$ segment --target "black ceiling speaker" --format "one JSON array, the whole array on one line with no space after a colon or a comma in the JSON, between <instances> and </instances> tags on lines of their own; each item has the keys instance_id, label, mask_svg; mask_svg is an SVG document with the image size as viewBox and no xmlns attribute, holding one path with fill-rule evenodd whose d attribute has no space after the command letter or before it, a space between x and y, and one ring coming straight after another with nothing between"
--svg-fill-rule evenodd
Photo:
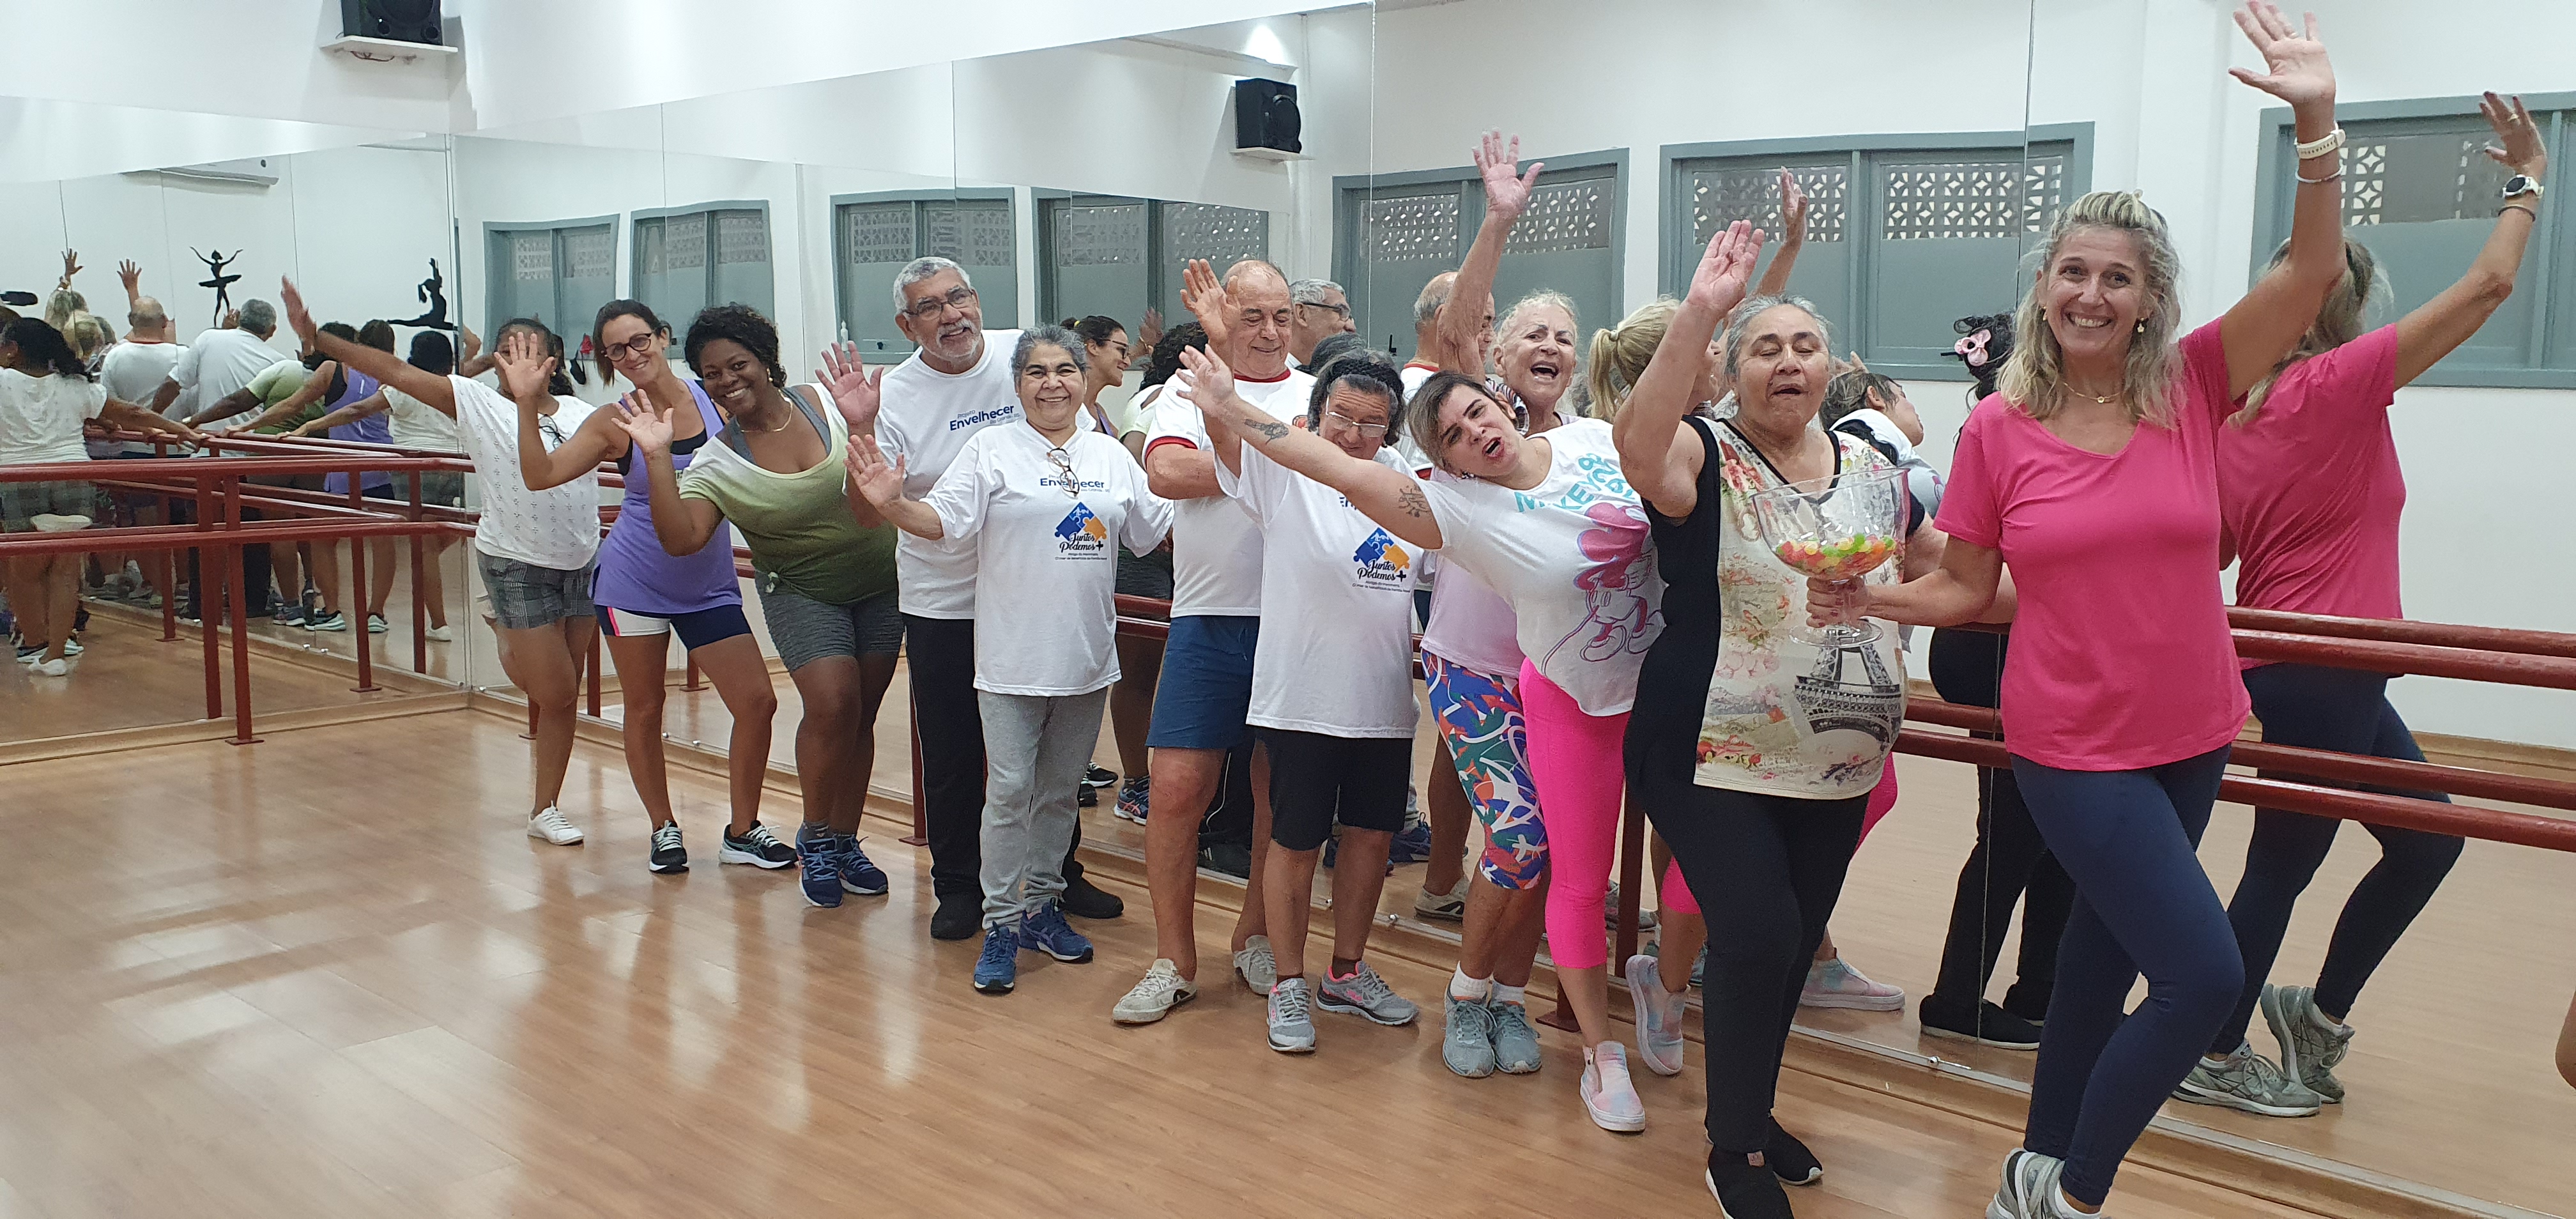
<instances>
[{"instance_id":1,"label":"black ceiling speaker","mask_svg":"<svg viewBox=\"0 0 2576 1219\"><path fill-rule=\"evenodd\" d=\"M1283 82L1257 78L1238 80L1235 86L1237 153L1280 160L1301 154L1301 118L1296 99L1296 86Z\"/></svg>"},{"instance_id":2,"label":"black ceiling speaker","mask_svg":"<svg viewBox=\"0 0 2576 1219\"><path fill-rule=\"evenodd\" d=\"M443 44L443 33L439 0L340 0L343 16L343 33L347 36L376 38L434 46Z\"/></svg>"}]
</instances>

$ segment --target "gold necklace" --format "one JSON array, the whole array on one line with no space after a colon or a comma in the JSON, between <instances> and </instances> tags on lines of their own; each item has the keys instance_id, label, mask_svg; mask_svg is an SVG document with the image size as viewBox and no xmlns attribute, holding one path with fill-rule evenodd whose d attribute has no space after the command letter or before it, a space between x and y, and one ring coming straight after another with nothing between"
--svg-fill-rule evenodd
<instances>
[{"instance_id":1,"label":"gold necklace","mask_svg":"<svg viewBox=\"0 0 2576 1219\"><path fill-rule=\"evenodd\" d=\"M2095 395L2070 386L2064 386L2065 392L2089 399L2098 405L2107 405L2122 397L2123 389L2115 389L2111 395Z\"/></svg>"}]
</instances>

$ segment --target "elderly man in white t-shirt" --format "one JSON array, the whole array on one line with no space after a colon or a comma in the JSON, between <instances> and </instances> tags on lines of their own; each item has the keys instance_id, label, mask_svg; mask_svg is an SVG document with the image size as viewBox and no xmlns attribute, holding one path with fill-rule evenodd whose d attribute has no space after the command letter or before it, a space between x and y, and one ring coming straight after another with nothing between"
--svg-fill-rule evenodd
<instances>
[{"instance_id":1,"label":"elderly man in white t-shirt","mask_svg":"<svg viewBox=\"0 0 2576 1219\"><path fill-rule=\"evenodd\" d=\"M930 540L898 532L896 556L915 733L920 745L924 814L937 905L930 924L934 939L966 939L982 931L981 836L986 770L982 722L974 680L977 551L974 541ZM915 353L883 376L875 439L888 457L905 459L905 497L923 499L977 431L1019 420L1021 412L1010 361L1019 331L986 332L979 298L962 266L948 258L919 257L899 271L893 286L899 330L918 346ZM1077 859L1079 828L1062 868L1067 883L1059 901L1065 913L1092 919L1116 918L1124 903L1088 882Z\"/></svg>"},{"instance_id":2,"label":"elderly man in white t-shirt","mask_svg":"<svg viewBox=\"0 0 2576 1219\"><path fill-rule=\"evenodd\" d=\"M252 299L240 307L237 328L208 329L185 349L152 399L153 411L168 416L183 394L193 407L212 406L248 386L251 380L284 356L268 344L278 325L275 307L266 300ZM243 546L244 613L258 618L269 614L271 563L268 545ZM190 589L183 618L200 619L202 582L198 572L198 552L191 550L188 559ZM256 519L255 510L244 509L244 519ZM285 592L289 598L300 596L301 588Z\"/></svg>"},{"instance_id":3,"label":"elderly man in white t-shirt","mask_svg":"<svg viewBox=\"0 0 2576 1219\"><path fill-rule=\"evenodd\" d=\"M1151 1023L1196 991L1197 961L1193 911L1201 818L1221 789L1229 751L1253 747L1247 720L1260 619L1263 542L1259 527L1238 501L1222 494L1203 417L1195 406L1171 393L1158 398L1148 431L1146 466L1150 490L1175 503L1172 617L1148 740L1152 778L1147 828L1148 873L1157 923L1158 958L1142 981L1112 1009L1121 1023ZM1236 370L1237 393L1279 419L1306 415L1314 377L1290 366L1295 309L1288 279L1267 261L1246 260L1229 267L1223 282L1224 317L1199 319L1222 342L1218 355ZM1275 974L1262 906L1264 866L1271 836L1267 760L1257 752L1253 760L1254 830L1248 896L1232 937L1234 965L1254 991L1266 994Z\"/></svg>"},{"instance_id":4,"label":"elderly man in white t-shirt","mask_svg":"<svg viewBox=\"0 0 2576 1219\"><path fill-rule=\"evenodd\" d=\"M1291 283L1292 317L1289 344L1291 355L1298 366L1312 369L1316 345L1333 334L1355 332L1357 328L1345 290L1337 282L1318 278L1305 278Z\"/></svg>"}]
</instances>

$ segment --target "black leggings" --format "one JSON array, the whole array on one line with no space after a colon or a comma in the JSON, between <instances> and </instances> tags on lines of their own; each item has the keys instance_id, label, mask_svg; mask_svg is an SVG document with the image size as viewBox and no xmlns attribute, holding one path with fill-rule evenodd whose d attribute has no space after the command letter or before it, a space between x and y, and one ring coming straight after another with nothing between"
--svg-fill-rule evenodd
<instances>
[{"instance_id":1,"label":"black leggings","mask_svg":"<svg viewBox=\"0 0 2576 1219\"><path fill-rule=\"evenodd\" d=\"M930 619L906 613L904 623L914 729L919 739L926 839L932 855L932 883L935 896L966 895L982 899L980 839L986 793L986 759L979 701L974 686L974 619ZM1081 837L1078 819L1062 873L1069 885L1083 874L1077 858Z\"/></svg>"},{"instance_id":2,"label":"black leggings","mask_svg":"<svg viewBox=\"0 0 2576 1219\"><path fill-rule=\"evenodd\" d=\"M1766 795L1644 778L1639 796L1657 832L1666 840L1711 929L1703 995L1708 1138L1719 1152L1745 1156L1765 1149L1773 1128L1771 1114L1783 1050L1808 968L1836 903L1859 838L1866 796L1827 801Z\"/></svg>"},{"instance_id":3,"label":"black leggings","mask_svg":"<svg viewBox=\"0 0 2576 1219\"><path fill-rule=\"evenodd\" d=\"M2367 980L2433 895L2461 854L2465 841L2457 837L2388 826L2366 825L2381 846L2381 858L2357 885L2338 920L2316 985L2315 1004L2330 1015L2347 1016ZM2424 756L2385 694L2385 676L2305 665L2271 664L2248 669L2243 676L2266 742L2420 762ZM2217 1055L2231 1052L2244 1041L2263 985L2279 951L2297 899L2327 856L2342 821L2279 810L2259 809L2243 876L2227 910L2246 966L2246 991L2210 1049ZM2449 802L2446 795L2361 785L2364 790ZM2304 778L2322 786L2355 786ZM2264 770L2265 777L2294 777Z\"/></svg>"},{"instance_id":4,"label":"black leggings","mask_svg":"<svg viewBox=\"0 0 2576 1219\"><path fill-rule=\"evenodd\" d=\"M1931 1006L1960 1005L1973 1012L1993 973L2017 902L2023 907L2016 981L2001 1005L2014 1016L2044 1021L2056 973L2057 951L2074 898L2074 883L2042 840L2011 769L1978 769L1978 839L1960 872L1936 982L1927 1002ZM1933 634L1929 652L1930 677L1944 700L1964 706L1996 707L2007 640L2005 635L1982 631L1942 630Z\"/></svg>"}]
</instances>

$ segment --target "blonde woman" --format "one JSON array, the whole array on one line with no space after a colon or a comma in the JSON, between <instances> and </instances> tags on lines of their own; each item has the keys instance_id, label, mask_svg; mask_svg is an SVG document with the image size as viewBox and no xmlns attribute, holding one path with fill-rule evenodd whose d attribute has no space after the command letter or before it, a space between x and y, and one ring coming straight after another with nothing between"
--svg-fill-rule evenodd
<instances>
[{"instance_id":1,"label":"blonde woman","mask_svg":"<svg viewBox=\"0 0 2576 1219\"><path fill-rule=\"evenodd\" d=\"M2016 347L1997 395L1977 405L1963 431L1937 524L1951 537L1941 570L1898 586L1863 589L1862 612L1907 624L1952 625L1995 614L2000 574L2010 563L2019 600L2000 695L2014 771L2042 835L2079 887L2037 1061L2024 1147L2008 1156L1991 1218L2050 1219L2098 1213L2124 1155L2224 1021L2245 980L2235 937L2195 851L2247 706L2217 581L2221 531L2215 448L2232 403L2272 375L2305 334L2343 270L2334 73L2313 25L2297 31L2274 6L2255 0L2237 18L2269 69L2232 74L2291 105L2301 146L2292 237L2285 259L2223 317L2179 338L2178 259L2162 219L2134 194L2101 192L2080 198L2057 219L2016 322ZM1832 585L1811 584L1811 612L1821 622L1839 608ZM2141 971L2149 982L2146 1002L2128 1014L2126 998Z\"/></svg>"}]
</instances>

